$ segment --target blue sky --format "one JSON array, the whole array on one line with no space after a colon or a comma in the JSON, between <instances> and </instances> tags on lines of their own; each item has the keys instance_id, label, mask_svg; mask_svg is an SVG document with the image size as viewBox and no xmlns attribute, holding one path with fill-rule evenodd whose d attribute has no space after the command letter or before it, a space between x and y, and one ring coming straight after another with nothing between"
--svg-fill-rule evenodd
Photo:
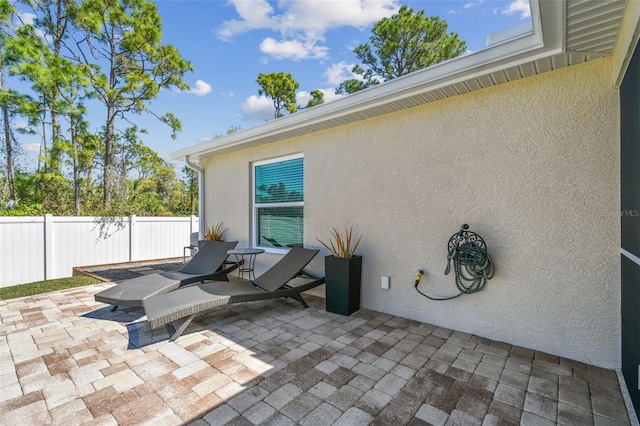
<instances>
[{"instance_id":1,"label":"blue sky","mask_svg":"<svg viewBox=\"0 0 640 426\"><path fill-rule=\"evenodd\" d=\"M273 118L272 101L258 95L257 77L259 73L288 72L300 83L298 105L306 104L309 90L320 89L325 93L325 103L335 99L334 89L342 81L351 77L350 69L358 62L352 50L358 44L368 42L373 24L382 18L394 14L402 4L442 18L467 44L470 53L484 49L487 35L530 20L528 0L473 0L469 1L445 0L404 1L400 0L202 0L160 0L156 2L162 19L163 42L177 47L184 58L193 64L195 71L184 76L192 90L182 92L165 90L149 106L160 115L171 111L182 120L183 130L175 141L171 139L169 129L148 114L130 116L130 120L149 131L144 137L146 144L168 160L168 153L226 134L231 125L246 129ZM98 129L103 123L106 113L97 104L90 114L92 127ZM21 138L26 152L37 151L37 138Z\"/></svg>"}]
</instances>

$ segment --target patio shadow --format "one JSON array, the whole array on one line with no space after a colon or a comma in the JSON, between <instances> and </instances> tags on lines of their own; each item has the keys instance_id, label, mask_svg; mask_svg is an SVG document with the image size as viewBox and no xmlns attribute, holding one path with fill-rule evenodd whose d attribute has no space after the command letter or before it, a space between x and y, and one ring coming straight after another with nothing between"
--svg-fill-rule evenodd
<instances>
[{"instance_id":1,"label":"patio shadow","mask_svg":"<svg viewBox=\"0 0 640 426\"><path fill-rule=\"evenodd\" d=\"M128 331L129 341L127 348L129 350L136 349L140 349L147 346L165 341L167 341L173 332L172 327L163 327L153 330L150 329L146 321L139 321L125 325Z\"/></svg>"},{"instance_id":2,"label":"patio shadow","mask_svg":"<svg viewBox=\"0 0 640 426\"><path fill-rule=\"evenodd\" d=\"M144 317L144 311L140 308L135 308L119 307L116 311L112 311L112 306L105 306L105 307L80 315L83 317L91 319L96 319L119 322L120 323L129 323L137 321Z\"/></svg>"}]
</instances>

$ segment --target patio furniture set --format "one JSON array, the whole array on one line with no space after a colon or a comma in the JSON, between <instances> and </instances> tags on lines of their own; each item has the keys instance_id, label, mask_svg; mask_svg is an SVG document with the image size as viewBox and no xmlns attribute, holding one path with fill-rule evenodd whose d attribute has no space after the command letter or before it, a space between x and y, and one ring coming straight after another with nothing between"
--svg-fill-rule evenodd
<instances>
[{"instance_id":1,"label":"patio furniture set","mask_svg":"<svg viewBox=\"0 0 640 426\"><path fill-rule=\"evenodd\" d=\"M243 260L236 258L236 262L227 262L228 253L242 253L235 250L236 242L207 241L198 251L191 260L176 272L155 273L123 281L95 295L95 301L113 305L112 312L120 306L143 307L151 329L171 323L175 330L171 337L172 342L177 339L197 315L219 306L261 300L284 298L291 298L301 303L304 308L308 307L301 293L325 283L324 277L316 277L302 271L319 251L293 246L288 253L273 266L257 278L244 280L241 273L238 281L229 282L228 274L237 268L252 275L253 262L243 267Z\"/></svg>"}]
</instances>

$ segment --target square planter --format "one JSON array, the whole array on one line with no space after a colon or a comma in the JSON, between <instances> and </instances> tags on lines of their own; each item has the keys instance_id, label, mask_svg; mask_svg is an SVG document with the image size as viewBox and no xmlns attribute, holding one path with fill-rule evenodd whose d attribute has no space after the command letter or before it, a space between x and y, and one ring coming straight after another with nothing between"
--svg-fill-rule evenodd
<instances>
[{"instance_id":1,"label":"square planter","mask_svg":"<svg viewBox=\"0 0 640 426\"><path fill-rule=\"evenodd\" d=\"M362 256L354 256L351 258L338 258L330 255L325 257L326 310L329 312L336 313L343 315L350 315L359 309L360 305L361 274L362 260Z\"/></svg>"}]
</instances>

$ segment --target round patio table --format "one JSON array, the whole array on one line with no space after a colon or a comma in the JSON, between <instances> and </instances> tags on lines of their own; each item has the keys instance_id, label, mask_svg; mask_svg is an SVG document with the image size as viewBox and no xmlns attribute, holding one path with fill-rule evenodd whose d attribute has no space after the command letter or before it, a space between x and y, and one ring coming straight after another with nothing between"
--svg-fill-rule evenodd
<instances>
[{"instance_id":1,"label":"round patio table","mask_svg":"<svg viewBox=\"0 0 640 426\"><path fill-rule=\"evenodd\" d=\"M255 279L254 269L255 261L257 255L265 252L265 249L253 248L245 248L243 249L236 249L228 250L227 253L235 256L236 260L239 264L238 273L238 280L242 281L246 272L249 280Z\"/></svg>"}]
</instances>

